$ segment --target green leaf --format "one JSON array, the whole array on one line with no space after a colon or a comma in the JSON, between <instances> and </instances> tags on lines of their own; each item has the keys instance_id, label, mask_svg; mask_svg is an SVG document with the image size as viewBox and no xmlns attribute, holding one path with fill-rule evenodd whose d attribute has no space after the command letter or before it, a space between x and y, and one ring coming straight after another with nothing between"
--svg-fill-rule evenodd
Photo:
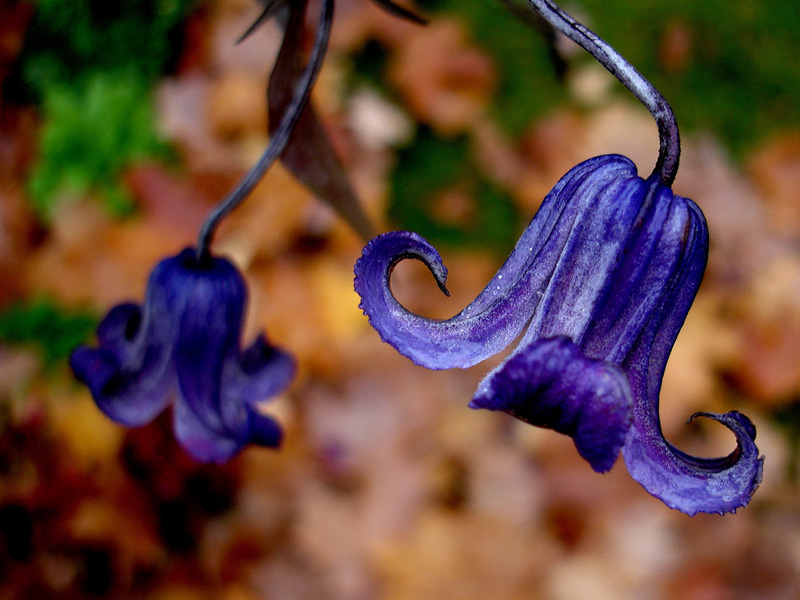
<instances>
[{"instance_id":1,"label":"green leaf","mask_svg":"<svg viewBox=\"0 0 800 600\"><path fill-rule=\"evenodd\" d=\"M90 336L97 323L96 316L87 312L66 310L48 299L38 299L27 302L19 302L0 310L0 341L12 345L30 345L35 347L41 352L46 368L51 368L56 364L66 359L74 348Z\"/></svg>"},{"instance_id":2,"label":"green leaf","mask_svg":"<svg viewBox=\"0 0 800 600\"><path fill-rule=\"evenodd\" d=\"M113 214L121 215L131 212L133 203L120 181L122 171L137 161L155 158L167 160L170 155L168 146L156 135L152 94L135 75L97 73L92 77L71 87L53 87L48 90L43 108L46 118L41 134L39 155L29 179L29 190L37 211L46 218L57 203L66 197L81 196L94 193L101 197Z\"/></svg>"}]
</instances>

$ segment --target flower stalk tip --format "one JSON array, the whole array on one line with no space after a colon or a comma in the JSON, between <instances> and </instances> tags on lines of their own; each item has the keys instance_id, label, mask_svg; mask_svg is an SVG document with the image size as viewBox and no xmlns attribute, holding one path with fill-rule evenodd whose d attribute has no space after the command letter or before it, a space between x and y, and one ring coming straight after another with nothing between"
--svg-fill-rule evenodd
<instances>
[{"instance_id":1,"label":"flower stalk tip","mask_svg":"<svg viewBox=\"0 0 800 600\"><path fill-rule=\"evenodd\" d=\"M665 186L671 186L676 176L680 159L680 137L676 118L669 104L660 92L634 67L612 47L586 27L575 20L550 0L526 0L528 6L539 14L554 28L580 46L592 56L632 93L647 109L656 122L659 138L659 155L652 174L657 175Z\"/></svg>"}]
</instances>

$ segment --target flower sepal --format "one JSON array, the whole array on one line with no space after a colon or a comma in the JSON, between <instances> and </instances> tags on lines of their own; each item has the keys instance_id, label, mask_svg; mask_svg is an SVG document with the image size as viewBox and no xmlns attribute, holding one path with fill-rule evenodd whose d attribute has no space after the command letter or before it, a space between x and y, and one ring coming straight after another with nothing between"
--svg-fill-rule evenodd
<instances>
[{"instance_id":1,"label":"flower sepal","mask_svg":"<svg viewBox=\"0 0 800 600\"><path fill-rule=\"evenodd\" d=\"M144 305L125 303L112 308L97 328L98 347L79 346L71 355L70 364L77 378L87 384L99 408L113 420L127 426L138 426L149 423L172 402L174 430L179 441L196 459L207 462L225 462L248 444L275 447L281 445L281 427L260 411L259 402L279 393L289 385L295 370L294 359L259 336L250 347L242 351L240 345L247 294L245 283L237 268L227 259L208 255L198 258L195 248L187 248L177 255L161 261L150 275Z\"/></svg>"},{"instance_id":2,"label":"flower sepal","mask_svg":"<svg viewBox=\"0 0 800 600\"><path fill-rule=\"evenodd\" d=\"M550 429L571 436L580 455L589 462L593 470L602 473L611 469L624 443L632 421L632 402L631 393L624 373L615 364L586 358L580 348L564 335L538 340L518 350L499 367L484 379L469 406L476 409L502 410L529 424Z\"/></svg>"}]
</instances>

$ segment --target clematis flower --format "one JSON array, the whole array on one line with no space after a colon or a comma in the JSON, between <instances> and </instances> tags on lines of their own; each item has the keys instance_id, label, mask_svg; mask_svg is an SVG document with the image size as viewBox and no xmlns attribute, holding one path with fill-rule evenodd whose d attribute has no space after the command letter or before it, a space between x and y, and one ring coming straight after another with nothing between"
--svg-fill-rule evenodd
<instances>
[{"instance_id":1,"label":"clematis flower","mask_svg":"<svg viewBox=\"0 0 800 600\"><path fill-rule=\"evenodd\" d=\"M755 427L747 417L735 411L725 414L697 413L726 425L736 435L737 449L728 456L714 459L693 457L674 447L663 436L659 416L660 387L667 359L700 284L707 263L708 233L705 217L695 203L672 193L670 185L677 171L679 144L672 111L657 91L609 47L546 0L528 0L545 18L585 46L646 103L656 118L661 136L661 150L654 174L643 180L630 160L618 155L597 156L569 170L550 192L503 266L473 302L451 320L431 320L407 311L391 294L390 277L395 264L406 258L420 259L429 269L444 293L447 273L436 250L417 234L402 231L380 235L367 244L355 267L355 287L361 298L361 307L383 339L417 364L432 369L472 366L502 351L521 335L518 345L480 384L469 406L506 412L526 422L571 436L580 455L598 472L609 471L621 451L630 474L651 494L684 513L733 511L747 504L761 479L763 461L755 444Z\"/></svg>"},{"instance_id":2,"label":"clematis flower","mask_svg":"<svg viewBox=\"0 0 800 600\"><path fill-rule=\"evenodd\" d=\"M99 408L114 421L133 427L147 424L172 403L175 436L189 453L199 460L209 462L226 462L248 443L275 448L281 443L282 432L276 421L258 411L258 403L281 392L291 381L295 368L291 357L270 345L261 335L246 349L240 351L240 340L247 296L244 280L234 265L224 258L207 256L199 260L194 249L188 248L179 254L161 261L151 273L143 306L127 303L113 307L97 328L98 348L81 346L71 354L70 364L77 378L88 386Z\"/></svg>"},{"instance_id":3,"label":"clematis flower","mask_svg":"<svg viewBox=\"0 0 800 600\"><path fill-rule=\"evenodd\" d=\"M159 263L151 274L144 306L124 304L112 308L97 329L99 348L81 347L72 352L70 363L77 378L88 385L99 408L114 420L132 427L150 422L172 402L175 436L191 454L201 461L225 462L248 443L277 447L282 435L278 424L258 411L257 403L278 393L288 385L295 370L292 358L269 345L262 335L244 352L239 347L247 292L243 278L229 261L213 256L210 249L215 232L223 219L245 200L272 164L287 148L294 128L309 119L303 116L327 47L334 0L321 0L318 26L306 66L301 68L301 36L307 0L272 0L268 5L291 8L290 31L282 65L291 57L290 94L281 99L281 110L265 153L234 189L210 213L200 230L197 245Z\"/></svg>"},{"instance_id":4,"label":"clematis flower","mask_svg":"<svg viewBox=\"0 0 800 600\"><path fill-rule=\"evenodd\" d=\"M294 360L259 337L244 352L239 347L247 294L244 279L230 261L212 255L210 248L216 229L225 217L243 202L283 150L307 103L327 46L333 0L322 0L318 31L306 67L297 75L292 94L263 156L234 189L211 212L200 229L197 248L187 248L178 255L161 261L151 274L143 307L128 303L112 308L97 328L98 348L78 347L69 359L75 376L88 386L99 408L112 419L129 427L147 424L172 403L174 432L179 441L198 461L226 462L248 443L277 448L283 435L277 423L259 412L257 403L282 391L290 382L294 373Z\"/></svg>"}]
</instances>

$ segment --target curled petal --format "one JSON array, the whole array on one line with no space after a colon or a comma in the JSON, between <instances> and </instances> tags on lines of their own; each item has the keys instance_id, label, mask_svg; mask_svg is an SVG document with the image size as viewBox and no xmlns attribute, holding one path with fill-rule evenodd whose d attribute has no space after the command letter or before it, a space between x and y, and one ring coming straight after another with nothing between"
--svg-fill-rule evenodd
<instances>
[{"instance_id":1,"label":"curled petal","mask_svg":"<svg viewBox=\"0 0 800 600\"><path fill-rule=\"evenodd\" d=\"M113 420L128 426L138 426L148 423L164 409L169 401L169 389L174 380L174 374L169 369L172 357L172 347L178 325L176 316L182 313L186 303L186 293L173 280L174 272L182 268L188 250L179 255L160 262L150 276L143 310L134 304L126 303L114 307L97 327L97 336L101 347L94 349L83 346L75 350L70 358L70 364L77 378L88 385L99 408Z\"/></svg>"},{"instance_id":2,"label":"curled petal","mask_svg":"<svg viewBox=\"0 0 800 600\"><path fill-rule=\"evenodd\" d=\"M634 427L623 451L628 471L648 492L659 498L668 506L690 515L700 512L713 512L721 514L733 512L747 504L762 478L763 460L755 444L756 431L751 421L741 413L734 411L725 414L699 413L691 417L704 416L722 423L736 435L737 447L729 456L717 458L700 458L689 455L677 449L664 439L659 428L640 424Z\"/></svg>"},{"instance_id":3,"label":"curled petal","mask_svg":"<svg viewBox=\"0 0 800 600\"><path fill-rule=\"evenodd\" d=\"M164 410L169 400L165 384L170 378L165 368L169 357L165 348L144 342L140 338L141 309L135 304L122 304L113 308L97 327L97 336L100 343L100 348L79 347L70 355L70 366L77 379L88 386L99 408L112 420L131 427L144 425Z\"/></svg>"},{"instance_id":4,"label":"curled petal","mask_svg":"<svg viewBox=\"0 0 800 600\"><path fill-rule=\"evenodd\" d=\"M559 181L546 198L504 265L474 301L455 317L443 321L431 320L407 311L392 295L389 282L393 267L404 258L417 258L426 264L444 291L446 271L436 250L416 233L394 232L378 236L367 245L355 266L355 287L361 298L361 307L383 339L417 364L433 369L471 366L499 352L511 343L529 322L541 315L558 314L548 324L564 325L566 329L546 331L547 335L571 334L576 322L584 323L592 313L585 306L603 291L606 273L595 268L602 263L607 269L618 260L619 249L624 240L624 222L631 222L638 213L619 199L639 193L644 182L636 176L635 166L627 158L611 155L591 159L575 167ZM584 290L586 298L582 304L563 299L563 291ZM540 336L542 323L534 323L530 330L533 339ZM587 245L595 251L587 258ZM557 281L553 277L557 269L561 274ZM598 197L604 200L603 207L598 206ZM538 307L542 301L546 304L542 311Z\"/></svg>"},{"instance_id":5,"label":"curled petal","mask_svg":"<svg viewBox=\"0 0 800 600\"><path fill-rule=\"evenodd\" d=\"M95 349L83 346L75 350L70 357L70 366L77 379L88 386L96 403L103 413L113 420L126 426L135 427L149 423L167 406L169 399L163 385L163 378L156 376L137 377L126 373L122 370L114 354L102 348Z\"/></svg>"},{"instance_id":6,"label":"curled petal","mask_svg":"<svg viewBox=\"0 0 800 600\"><path fill-rule=\"evenodd\" d=\"M715 459L693 457L675 448L663 437L659 415L659 395L667 359L694 298L705 270L708 244L707 226L700 210L690 201L684 199L687 212L684 226L665 230L665 235L672 235L682 240L683 250L668 280L664 282L659 303L622 366L628 376L634 400L634 419L622 453L630 473L646 490L669 506L691 515L700 512L724 514L746 505L761 480L763 461L754 442L756 429L748 418L736 412L721 415L698 413L723 423L734 432L737 438L737 450L727 457Z\"/></svg>"},{"instance_id":7,"label":"curled petal","mask_svg":"<svg viewBox=\"0 0 800 600\"><path fill-rule=\"evenodd\" d=\"M612 467L623 444L632 419L631 410L632 400L626 377L617 366L603 361L587 359L579 347L566 337L541 339L517 351L483 381L471 403L470 407L504 411L530 424L551 429L572 437L578 451L596 472L606 472Z\"/></svg>"},{"instance_id":8,"label":"curled petal","mask_svg":"<svg viewBox=\"0 0 800 600\"><path fill-rule=\"evenodd\" d=\"M96 331L98 341L101 346L115 355L121 364L129 361L135 348L134 342L140 329L142 316L140 307L133 303L123 303L112 308L99 324Z\"/></svg>"},{"instance_id":9,"label":"curled petal","mask_svg":"<svg viewBox=\"0 0 800 600\"><path fill-rule=\"evenodd\" d=\"M296 364L292 357L286 353L270 345L263 336L258 336L251 346L241 354L238 360L228 362L223 373L223 385L224 395L231 397L229 401L253 405L266 398L273 396L286 388L293 378L296 370Z\"/></svg>"},{"instance_id":10,"label":"curled petal","mask_svg":"<svg viewBox=\"0 0 800 600\"><path fill-rule=\"evenodd\" d=\"M447 295L445 284L447 272L437 251L417 234L401 231L381 235L370 241L355 266L355 288L361 297L361 307L383 339L417 364L433 369L470 366L500 351L509 344L530 318L530 311L521 306L527 299L494 302L487 310L472 317L458 316L446 321L433 320L408 312L393 296L389 281L394 265L406 258L415 258L422 261L434 276L441 290Z\"/></svg>"}]
</instances>

